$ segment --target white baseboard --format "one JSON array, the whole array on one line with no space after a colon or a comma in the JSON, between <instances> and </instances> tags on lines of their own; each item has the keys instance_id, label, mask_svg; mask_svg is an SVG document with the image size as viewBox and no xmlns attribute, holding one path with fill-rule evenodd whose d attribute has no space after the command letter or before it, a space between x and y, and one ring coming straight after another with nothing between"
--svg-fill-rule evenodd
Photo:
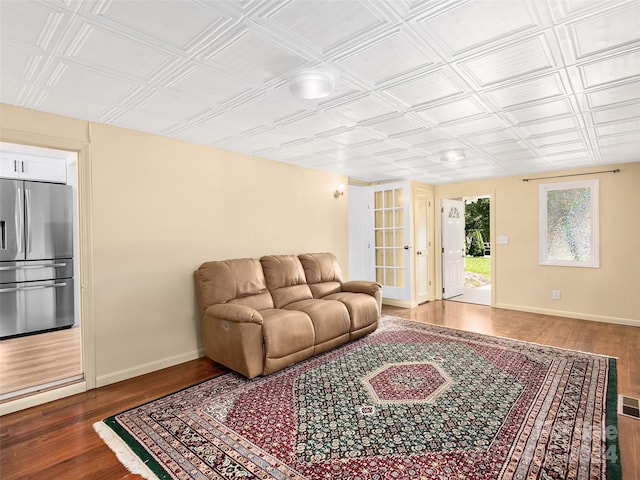
<instances>
[{"instance_id":1,"label":"white baseboard","mask_svg":"<svg viewBox=\"0 0 640 480\"><path fill-rule=\"evenodd\" d=\"M640 327L640 320L617 317L596 315L578 312L571 312L525 306L506 304L495 304L494 307L503 309L512 310L549 315L593 321L631 326Z\"/></svg>"},{"instance_id":2,"label":"white baseboard","mask_svg":"<svg viewBox=\"0 0 640 480\"><path fill-rule=\"evenodd\" d=\"M200 349L181 354L140 365L127 369L96 377L96 387L100 387L149 373L155 371L199 358L204 355L204 349Z\"/></svg>"},{"instance_id":3,"label":"white baseboard","mask_svg":"<svg viewBox=\"0 0 640 480\"><path fill-rule=\"evenodd\" d=\"M59 387L55 389L21 398L1 404L0 405L0 415L4 415L22 410L46 403L66 397L85 392L87 389L87 385L85 381L65 386Z\"/></svg>"},{"instance_id":4,"label":"white baseboard","mask_svg":"<svg viewBox=\"0 0 640 480\"><path fill-rule=\"evenodd\" d=\"M385 305L398 307L405 308L413 308L418 306L418 303L406 300L400 300L383 298L382 300L382 304Z\"/></svg>"}]
</instances>

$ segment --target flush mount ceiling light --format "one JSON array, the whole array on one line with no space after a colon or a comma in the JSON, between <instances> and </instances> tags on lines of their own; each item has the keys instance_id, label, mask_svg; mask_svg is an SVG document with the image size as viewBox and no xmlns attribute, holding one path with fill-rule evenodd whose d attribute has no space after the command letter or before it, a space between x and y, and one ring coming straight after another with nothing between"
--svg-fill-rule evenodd
<instances>
[{"instance_id":1,"label":"flush mount ceiling light","mask_svg":"<svg viewBox=\"0 0 640 480\"><path fill-rule=\"evenodd\" d=\"M311 99L318 99L326 97L334 91L334 80L332 76L326 73L313 71L315 72L304 72L297 74L290 79L290 84L289 88L291 94L299 98L310 100Z\"/></svg>"},{"instance_id":2,"label":"flush mount ceiling light","mask_svg":"<svg viewBox=\"0 0 640 480\"><path fill-rule=\"evenodd\" d=\"M456 149L450 150L440 152L440 160L444 162L456 162L461 160L466 157L465 153L463 149Z\"/></svg>"}]
</instances>

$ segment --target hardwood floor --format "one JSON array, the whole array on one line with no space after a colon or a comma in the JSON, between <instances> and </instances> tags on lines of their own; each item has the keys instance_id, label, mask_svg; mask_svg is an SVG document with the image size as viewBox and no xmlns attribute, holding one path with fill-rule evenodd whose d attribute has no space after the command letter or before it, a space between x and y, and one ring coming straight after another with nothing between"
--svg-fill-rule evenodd
<instances>
[{"instance_id":1,"label":"hardwood floor","mask_svg":"<svg viewBox=\"0 0 640 480\"><path fill-rule=\"evenodd\" d=\"M196 360L9 415L0 418L0 478L15 480L39 478L48 479L95 479L106 480L139 479L139 476L128 473L113 454L92 429L92 423L127 409L220 374L226 370L205 359ZM384 313L455 328L618 357L618 391L637 398L640 394L640 331L638 328L496 309L486 306L436 300L411 310L384 306ZM640 480L640 421L625 417L618 417L619 435L624 480Z\"/></svg>"},{"instance_id":2,"label":"hardwood floor","mask_svg":"<svg viewBox=\"0 0 640 480\"><path fill-rule=\"evenodd\" d=\"M40 391L40 386L81 376L82 372L82 359L81 330L79 326L67 329L16 338L7 339L0 342L0 401L13 399L31 390Z\"/></svg>"}]
</instances>

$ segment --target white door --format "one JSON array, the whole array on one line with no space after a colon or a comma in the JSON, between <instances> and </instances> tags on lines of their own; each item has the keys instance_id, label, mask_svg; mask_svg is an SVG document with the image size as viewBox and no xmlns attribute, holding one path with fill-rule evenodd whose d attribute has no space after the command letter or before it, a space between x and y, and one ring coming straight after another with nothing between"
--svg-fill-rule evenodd
<instances>
[{"instance_id":1,"label":"white door","mask_svg":"<svg viewBox=\"0 0 640 480\"><path fill-rule=\"evenodd\" d=\"M443 294L444 299L463 294L464 292L464 275L465 267L464 263L465 243L465 221L464 202L460 200L443 199L442 202L441 217L442 231L442 260Z\"/></svg>"},{"instance_id":2,"label":"white door","mask_svg":"<svg viewBox=\"0 0 640 480\"><path fill-rule=\"evenodd\" d=\"M375 247L374 260L376 281L383 286L382 294L384 298L400 300L411 300L411 265L409 193L408 183L378 185L373 187L374 201L374 221Z\"/></svg>"},{"instance_id":3,"label":"white door","mask_svg":"<svg viewBox=\"0 0 640 480\"><path fill-rule=\"evenodd\" d=\"M373 260L374 232L373 219L373 195L370 187L349 185L348 190L348 212L349 230L348 234L349 250L349 280L366 280L375 281L375 270Z\"/></svg>"},{"instance_id":4,"label":"white door","mask_svg":"<svg viewBox=\"0 0 640 480\"><path fill-rule=\"evenodd\" d=\"M416 300L417 303L423 303L430 300L429 290L428 261L429 246L428 235L428 216L429 200L426 192L417 191L415 197L414 217L415 229L415 266Z\"/></svg>"}]
</instances>

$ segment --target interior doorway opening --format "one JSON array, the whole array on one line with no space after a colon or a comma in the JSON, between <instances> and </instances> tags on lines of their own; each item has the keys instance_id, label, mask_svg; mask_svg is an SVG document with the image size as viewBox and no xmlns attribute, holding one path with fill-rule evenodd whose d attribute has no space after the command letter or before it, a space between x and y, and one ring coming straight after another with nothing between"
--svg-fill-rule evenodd
<instances>
[{"instance_id":1,"label":"interior doorway opening","mask_svg":"<svg viewBox=\"0 0 640 480\"><path fill-rule=\"evenodd\" d=\"M0 177L18 184L25 192L25 199L30 198L25 191L38 184L46 194L41 202L33 202L33 209L25 207L13 215L20 221L38 223L41 229L30 228L39 233L38 243L45 246L39 257L33 259L24 254L24 260L1 259L3 272L19 272L7 280L3 277L1 304L5 307L2 311L3 332L7 332L0 341L0 365L3 369L0 384L0 408L7 413L14 411L14 404L41 394L81 383L85 380L83 360L83 337L80 312L79 217L78 198L78 155L76 151L0 142L2 157ZM63 188L70 193L63 203L53 203L55 188ZM27 275L22 271L35 272L52 270L55 274ZM17 243L31 241L23 233ZM18 325L15 330L5 330L4 325ZM17 202L16 209L27 203ZM26 230L15 228L16 234ZM28 248L21 248L20 252L28 252ZM60 294L67 288L70 294ZM34 291L41 295L27 295Z\"/></svg>"},{"instance_id":2,"label":"interior doorway opening","mask_svg":"<svg viewBox=\"0 0 640 480\"><path fill-rule=\"evenodd\" d=\"M490 194L463 198L465 206L465 244L464 267L464 292L448 299L455 301L486 305L491 305L492 287L492 261L491 226L490 215L491 203Z\"/></svg>"}]
</instances>

